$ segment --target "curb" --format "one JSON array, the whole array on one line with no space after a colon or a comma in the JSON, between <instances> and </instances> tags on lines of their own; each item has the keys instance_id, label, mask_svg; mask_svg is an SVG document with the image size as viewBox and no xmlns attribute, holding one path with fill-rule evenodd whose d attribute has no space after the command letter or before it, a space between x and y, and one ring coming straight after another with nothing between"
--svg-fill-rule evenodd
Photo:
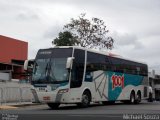
<instances>
[{"instance_id":1,"label":"curb","mask_svg":"<svg viewBox=\"0 0 160 120\"><path fill-rule=\"evenodd\" d=\"M11 105L9 106L18 107L22 107L33 106L42 105L44 104L36 103L32 103L28 104L23 104Z\"/></svg>"},{"instance_id":2,"label":"curb","mask_svg":"<svg viewBox=\"0 0 160 120\"><path fill-rule=\"evenodd\" d=\"M16 109L20 107L24 107L33 106L42 105L44 104L36 103L27 103L29 104L24 104L10 105L2 105L0 106L0 110L12 109Z\"/></svg>"},{"instance_id":3,"label":"curb","mask_svg":"<svg viewBox=\"0 0 160 120\"><path fill-rule=\"evenodd\" d=\"M16 109L18 108L13 106L9 106L3 105L5 106L0 106L0 110L12 109Z\"/></svg>"}]
</instances>

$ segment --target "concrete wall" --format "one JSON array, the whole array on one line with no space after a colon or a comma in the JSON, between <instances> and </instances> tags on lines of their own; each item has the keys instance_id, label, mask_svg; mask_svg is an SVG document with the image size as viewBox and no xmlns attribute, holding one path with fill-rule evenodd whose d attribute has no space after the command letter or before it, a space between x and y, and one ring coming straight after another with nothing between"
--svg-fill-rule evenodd
<instances>
[{"instance_id":1,"label":"concrete wall","mask_svg":"<svg viewBox=\"0 0 160 120\"><path fill-rule=\"evenodd\" d=\"M29 84L24 83L12 82L0 82L0 103L3 104L1 103L17 102L29 102L33 101L33 96L31 92L31 90L32 86Z\"/></svg>"}]
</instances>

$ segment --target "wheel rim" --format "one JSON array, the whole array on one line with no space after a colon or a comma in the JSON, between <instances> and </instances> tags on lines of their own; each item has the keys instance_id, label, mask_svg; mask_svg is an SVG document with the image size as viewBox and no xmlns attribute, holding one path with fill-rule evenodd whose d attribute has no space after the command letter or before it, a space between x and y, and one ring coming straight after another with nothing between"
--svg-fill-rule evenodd
<instances>
[{"instance_id":1,"label":"wheel rim","mask_svg":"<svg viewBox=\"0 0 160 120\"><path fill-rule=\"evenodd\" d=\"M89 101L89 100L88 96L84 94L82 97L82 100L83 104L88 105Z\"/></svg>"},{"instance_id":2,"label":"wheel rim","mask_svg":"<svg viewBox=\"0 0 160 120\"><path fill-rule=\"evenodd\" d=\"M131 95L131 103L134 103L134 97L135 96Z\"/></svg>"},{"instance_id":3,"label":"wheel rim","mask_svg":"<svg viewBox=\"0 0 160 120\"><path fill-rule=\"evenodd\" d=\"M141 100L140 94L137 94L137 101L140 102Z\"/></svg>"}]
</instances>

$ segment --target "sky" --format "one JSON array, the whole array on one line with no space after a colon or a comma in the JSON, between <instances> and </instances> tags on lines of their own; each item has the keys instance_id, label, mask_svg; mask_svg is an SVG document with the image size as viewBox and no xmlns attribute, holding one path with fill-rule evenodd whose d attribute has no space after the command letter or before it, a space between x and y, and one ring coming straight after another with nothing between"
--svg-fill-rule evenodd
<instances>
[{"instance_id":1,"label":"sky","mask_svg":"<svg viewBox=\"0 0 160 120\"><path fill-rule=\"evenodd\" d=\"M38 49L52 47L52 40L58 37L58 33L63 30L63 26L68 23L69 23L71 18L76 18L82 13L86 13L88 19L95 17L102 19L105 23L110 32L109 35L112 36L115 41L114 43L114 47L110 52L117 54L126 58L147 63L150 70L155 69L157 74L160 74L160 0L13 0L0 0L0 35L2 35L14 38L28 42L29 46L29 59L33 59L36 55Z\"/></svg>"}]
</instances>

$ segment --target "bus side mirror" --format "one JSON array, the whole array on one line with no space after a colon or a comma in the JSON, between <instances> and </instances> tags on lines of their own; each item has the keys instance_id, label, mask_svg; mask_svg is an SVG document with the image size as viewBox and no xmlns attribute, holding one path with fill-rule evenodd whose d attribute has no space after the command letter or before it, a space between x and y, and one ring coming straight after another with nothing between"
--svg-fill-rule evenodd
<instances>
[{"instance_id":1,"label":"bus side mirror","mask_svg":"<svg viewBox=\"0 0 160 120\"><path fill-rule=\"evenodd\" d=\"M25 60L24 65L24 70L28 71L26 70L28 70L28 65L29 61L27 60Z\"/></svg>"},{"instance_id":2,"label":"bus side mirror","mask_svg":"<svg viewBox=\"0 0 160 120\"><path fill-rule=\"evenodd\" d=\"M25 60L24 65L24 70L28 71L29 69L33 69L34 61L35 60Z\"/></svg>"},{"instance_id":3,"label":"bus side mirror","mask_svg":"<svg viewBox=\"0 0 160 120\"><path fill-rule=\"evenodd\" d=\"M71 69L74 57L69 57L67 58L66 67L67 69Z\"/></svg>"}]
</instances>

